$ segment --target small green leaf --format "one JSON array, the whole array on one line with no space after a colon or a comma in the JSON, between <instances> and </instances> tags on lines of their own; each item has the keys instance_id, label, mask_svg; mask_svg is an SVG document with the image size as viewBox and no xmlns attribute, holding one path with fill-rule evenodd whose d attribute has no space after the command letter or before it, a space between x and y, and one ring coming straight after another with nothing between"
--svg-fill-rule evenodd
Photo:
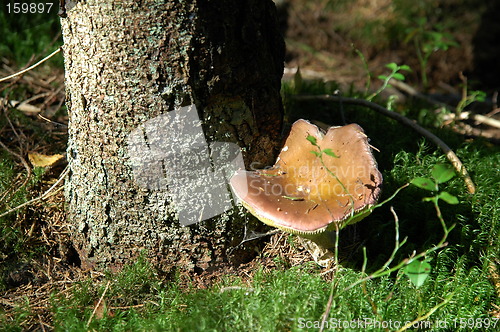
<instances>
[{"instance_id":1,"label":"small green leaf","mask_svg":"<svg viewBox=\"0 0 500 332\"><path fill-rule=\"evenodd\" d=\"M431 179L422 177L418 177L414 179L410 182L410 183L420 188L431 191L434 191L438 189L437 184Z\"/></svg>"},{"instance_id":2,"label":"small green leaf","mask_svg":"<svg viewBox=\"0 0 500 332\"><path fill-rule=\"evenodd\" d=\"M486 93L482 91L471 91L470 95L474 97L476 101L484 102L486 97Z\"/></svg>"},{"instance_id":3,"label":"small green leaf","mask_svg":"<svg viewBox=\"0 0 500 332\"><path fill-rule=\"evenodd\" d=\"M400 81L404 81L405 80L405 76L403 74L396 72L398 73L394 73L393 76L393 78Z\"/></svg>"},{"instance_id":4,"label":"small green leaf","mask_svg":"<svg viewBox=\"0 0 500 332\"><path fill-rule=\"evenodd\" d=\"M335 158L339 158L339 156L338 156L329 148L325 149L321 151L323 152L327 155Z\"/></svg>"},{"instance_id":5,"label":"small green leaf","mask_svg":"<svg viewBox=\"0 0 500 332\"><path fill-rule=\"evenodd\" d=\"M400 68L400 70L405 71L411 72L411 68L407 65L401 65Z\"/></svg>"},{"instance_id":6,"label":"small green leaf","mask_svg":"<svg viewBox=\"0 0 500 332\"><path fill-rule=\"evenodd\" d=\"M410 280L417 288L423 285L425 281L429 275L431 271L431 266L428 262L424 261L420 261L416 260L406 266L402 271L407 275Z\"/></svg>"},{"instance_id":7,"label":"small green leaf","mask_svg":"<svg viewBox=\"0 0 500 332\"><path fill-rule=\"evenodd\" d=\"M393 63L386 64L386 67L394 71L396 71L398 69L398 65L396 63L392 62Z\"/></svg>"},{"instance_id":8,"label":"small green leaf","mask_svg":"<svg viewBox=\"0 0 500 332\"><path fill-rule=\"evenodd\" d=\"M436 164L433 168L431 172L432 176L436 181L438 184L446 182L455 176L455 173L452 167L448 165L442 164Z\"/></svg>"},{"instance_id":9,"label":"small green leaf","mask_svg":"<svg viewBox=\"0 0 500 332\"><path fill-rule=\"evenodd\" d=\"M386 80L387 78L387 76L385 75L380 75L379 74L378 79L382 80Z\"/></svg>"},{"instance_id":10,"label":"small green leaf","mask_svg":"<svg viewBox=\"0 0 500 332\"><path fill-rule=\"evenodd\" d=\"M312 145L317 146L317 141L316 137L312 136L313 135L308 135L307 138L308 141L311 142Z\"/></svg>"},{"instance_id":11,"label":"small green leaf","mask_svg":"<svg viewBox=\"0 0 500 332\"><path fill-rule=\"evenodd\" d=\"M318 157L322 154L321 153L317 151L309 151L314 154Z\"/></svg>"},{"instance_id":12,"label":"small green leaf","mask_svg":"<svg viewBox=\"0 0 500 332\"><path fill-rule=\"evenodd\" d=\"M457 197L448 193L449 192L440 192L438 196L438 198L443 200L449 204L455 205L459 203L459 201Z\"/></svg>"}]
</instances>

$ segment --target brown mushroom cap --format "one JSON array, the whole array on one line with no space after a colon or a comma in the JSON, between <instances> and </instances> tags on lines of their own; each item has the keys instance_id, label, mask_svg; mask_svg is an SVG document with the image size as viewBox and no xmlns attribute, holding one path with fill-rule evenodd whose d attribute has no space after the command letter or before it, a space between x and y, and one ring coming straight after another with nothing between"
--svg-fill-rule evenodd
<instances>
[{"instance_id":1,"label":"brown mushroom cap","mask_svg":"<svg viewBox=\"0 0 500 332\"><path fill-rule=\"evenodd\" d=\"M371 212L370 207L376 204L380 193L382 178L363 130L358 124L352 124L341 127L331 127L325 135L317 126L305 120L298 120L294 124L282 150L273 168L255 171L239 171L231 178L230 183L234 193L245 207L262 222L295 234L308 235L320 233L328 229L342 228L347 225L359 221ZM320 157L311 151L318 152L329 148L337 157L322 153L323 164ZM308 139L308 135L316 138L316 147Z\"/></svg>"}]
</instances>

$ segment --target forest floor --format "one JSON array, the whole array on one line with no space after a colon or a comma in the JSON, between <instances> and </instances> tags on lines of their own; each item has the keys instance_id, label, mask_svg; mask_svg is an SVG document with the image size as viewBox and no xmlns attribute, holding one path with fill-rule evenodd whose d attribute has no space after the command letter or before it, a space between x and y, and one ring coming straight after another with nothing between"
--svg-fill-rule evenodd
<instances>
[{"instance_id":1,"label":"forest floor","mask_svg":"<svg viewBox=\"0 0 500 332\"><path fill-rule=\"evenodd\" d=\"M1 269L4 290L0 299L4 318L18 320L23 329L52 329L53 304L51 300L55 291L60 295L70 294L78 282L103 278L105 273L81 270L69 237L70 228L66 219L62 186L58 183L49 196L42 197L58 180L66 165L64 156L56 161L46 159L36 160L33 152L48 156L65 155L68 117L61 109L64 101L64 75L60 68L43 66L0 85L0 91L18 91L19 104L16 110L2 106L1 138L2 154L2 167L10 168L10 173L4 176L8 183L3 182L2 199L11 198L2 208L1 214L31 199L37 199L17 210L9 232L2 232L1 260L9 264ZM367 87L367 81L371 81L370 92L381 86L376 77L387 72L385 65L391 62L409 65L413 70L404 82L438 101L447 100L456 105L463 97L464 76L470 75L469 84L476 84L476 88L489 92L490 103L478 103L475 112L498 120L499 110L494 91L499 88L495 81L482 80L482 69L475 63L478 38L475 33L482 29L478 12L459 16L469 24L466 32L457 28L453 38L461 46L435 51L424 68L428 73L429 86L422 87L420 63L415 55L415 46L410 41L395 43L384 37L394 29L388 22L399 21L398 12L385 10L390 1L358 1L361 6L347 6L336 14L330 9L330 0L314 5L307 1L292 0L282 7L282 24L287 44L287 57L284 80L293 80L299 67L303 80L336 81L344 95L353 90L364 91ZM231 276L237 276L244 281L251 281L256 271L280 270L313 262L311 256L301 245L281 232L267 238L262 250L252 262L238 266L228 265L216 270L177 276L186 289L207 289ZM466 124L467 133L463 140L484 139L490 147L499 143L500 130L469 120ZM2 59L1 78L15 73L19 68L7 59ZM491 279L500 295L500 278L497 270L492 269ZM329 269L316 267L316 271L327 281L331 275ZM28 308L31 313L24 318L17 317L20 308ZM408 94L392 89L387 92L407 99ZM499 54L498 50L489 50L485 53ZM382 28L376 24L382 21L387 22ZM500 318L500 307L494 315ZM365 31L368 25L373 31ZM13 256L9 249L17 252Z\"/></svg>"}]
</instances>

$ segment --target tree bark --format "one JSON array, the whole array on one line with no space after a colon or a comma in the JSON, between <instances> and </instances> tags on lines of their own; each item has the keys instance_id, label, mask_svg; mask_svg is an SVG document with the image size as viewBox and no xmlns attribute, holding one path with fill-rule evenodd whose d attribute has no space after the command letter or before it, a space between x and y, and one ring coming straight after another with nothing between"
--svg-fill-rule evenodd
<instances>
[{"instance_id":1,"label":"tree bark","mask_svg":"<svg viewBox=\"0 0 500 332\"><path fill-rule=\"evenodd\" d=\"M88 0L79 2L61 19L64 42L65 75L69 126L68 158L70 170L66 185L66 195L74 245L84 268L119 268L144 251L151 260L167 268L181 266L188 269L203 270L228 260L228 250L239 243L245 226L235 213L228 212L219 217L188 227L180 226L167 191L144 188L135 181L127 148L127 137L148 120L190 104L196 105L206 138L210 141L236 142L243 150L246 167L271 165L274 161L281 130L282 108L279 90L284 58L284 42L278 30L274 3L270 0L241 0L141 1Z\"/></svg>"}]
</instances>

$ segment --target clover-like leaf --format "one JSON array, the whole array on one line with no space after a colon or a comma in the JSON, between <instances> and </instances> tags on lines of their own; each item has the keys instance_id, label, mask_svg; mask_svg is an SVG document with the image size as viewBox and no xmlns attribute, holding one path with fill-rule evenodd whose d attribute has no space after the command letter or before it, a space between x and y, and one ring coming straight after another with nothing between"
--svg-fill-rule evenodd
<instances>
[{"instance_id":1,"label":"clover-like leaf","mask_svg":"<svg viewBox=\"0 0 500 332\"><path fill-rule=\"evenodd\" d=\"M322 154L321 153L317 151L309 151L318 157Z\"/></svg>"},{"instance_id":2,"label":"clover-like leaf","mask_svg":"<svg viewBox=\"0 0 500 332\"><path fill-rule=\"evenodd\" d=\"M472 95L475 97L476 101L484 102L486 98L486 93L483 91L472 91L471 94Z\"/></svg>"},{"instance_id":3,"label":"clover-like leaf","mask_svg":"<svg viewBox=\"0 0 500 332\"><path fill-rule=\"evenodd\" d=\"M393 63L389 63L384 66L394 71L396 71L399 67L396 63L392 62Z\"/></svg>"},{"instance_id":4,"label":"clover-like leaf","mask_svg":"<svg viewBox=\"0 0 500 332\"><path fill-rule=\"evenodd\" d=\"M411 72L411 68L407 65L401 65L399 69L405 71Z\"/></svg>"},{"instance_id":5,"label":"clover-like leaf","mask_svg":"<svg viewBox=\"0 0 500 332\"><path fill-rule=\"evenodd\" d=\"M405 76L402 74L398 72L394 73L392 77L397 80L402 81L406 80L405 79Z\"/></svg>"},{"instance_id":6,"label":"clover-like leaf","mask_svg":"<svg viewBox=\"0 0 500 332\"><path fill-rule=\"evenodd\" d=\"M410 183L420 188L431 191L435 191L438 189L437 185L432 179L428 178L420 177L416 177L418 178L414 178Z\"/></svg>"},{"instance_id":7,"label":"clover-like leaf","mask_svg":"<svg viewBox=\"0 0 500 332\"><path fill-rule=\"evenodd\" d=\"M449 204L455 205L459 203L459 201L457 197L448 193L449 192L440 192L438 196L438 198L443 200Z\"/></svg>"},{"instance_id":8,"label":"clover-like leaf","mask_svg":"<svg viewBox=\"0 0 500 332\"><path fill-rule=\"evenodd\" d=\"M317 141L316 137L312 136L313 135L308 135L306 139L307 139L312 145L317 146Z\"/></svg>"},{"instance_id":9,"label":"clover-like leaf","mask_svg":"<svg viewBox=\"0 0 500 332\"><path fill-rule=\"evenodd\" d=\"M338 156L333 152L331 148L329 148L321 150L327 155L335 158L339 158L339 156Z\"/></svg>"},{"instance_id":10,"label":"clover-like leaf","mask_svg":"<svg viewBox=\"0 0 500 332\"><path fill-rule=\"evenodd\" d=\"M436 164L433 168L431 172L432 176L436 181L439 185L439 183L443 183L448 181L455 176L455 173L452 167L448 165L442 164Z\"/></svg>"},{"instance_id":11,"label":"clover-like leaf","mask_svg":"<svg viewBox=\"0 0 500 332\"><path fill-rule=\"evenodd\" d=\"M403 272L407 275L410 280L417 288L423 285L423 284L428 277L431 271L431 266L428 262L424 261L420 261L416 260L409 264L404 267Z\"/></svg>"}]
</instances>

